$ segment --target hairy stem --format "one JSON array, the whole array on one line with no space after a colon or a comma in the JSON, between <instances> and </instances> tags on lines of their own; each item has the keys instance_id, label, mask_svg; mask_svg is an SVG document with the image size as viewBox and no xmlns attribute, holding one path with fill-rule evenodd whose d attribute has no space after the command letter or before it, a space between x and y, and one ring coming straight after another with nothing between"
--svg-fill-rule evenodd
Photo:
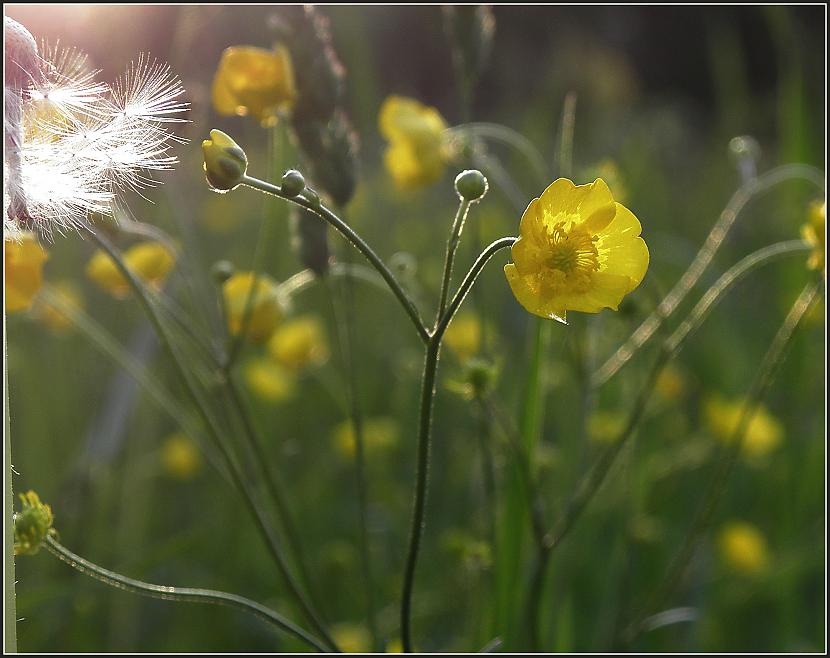
<instances>
[{"instance_id":1,"label":"hairy stem","mask_svg":"<svg viewBox=\"0 0 830 658\"><path fill-rule=\"evenodd\" d=\"M328 651L327 645L269 608L249 599L235 594L209 589L176 587L152 584L134 579L104 568L77 555L62 545L52 536L46 536L45 547L56 557L78 571L116 588L154 598L173 601L207 603L229 606L253 615L271 624L305 643L320 652Z\"/></svg>"},{"instance_id":2,"label":"hairy stem","mask_svg":"<svg viewBox=\"0 0 830 658\"><path fill-rule=\"evenodd\" d=\"M409 317L422 341L426 343L429 338L429 334L414 303L389 269L382 260L360 236L345 222L332 211L318 201L312 201L304 196L289 197L283 193L280 187L246 175L243 177L242 184L262 192L279 197L302 207L317 215L333 227L355 247L379 273L400 303Z\"/></svg>"}]
</instances>

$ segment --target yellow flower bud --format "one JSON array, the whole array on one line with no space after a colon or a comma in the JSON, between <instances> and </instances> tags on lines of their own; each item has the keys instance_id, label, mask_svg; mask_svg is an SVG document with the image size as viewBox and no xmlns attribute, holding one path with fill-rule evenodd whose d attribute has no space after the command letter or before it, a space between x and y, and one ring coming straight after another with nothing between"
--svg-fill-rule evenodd
<instances>
[{"instance_id":1,"label":"yellow flower bud","mask_svg":"<svg viewBox=\"0 0 830 658\"><path fill-rule=\"evenodd\" d=\"M50 506L41 502L37 494L33 490L19 495L22 502L22 509L14 515L14 555L33 555L37 553L48 534L52 533L53 516Z\"/></svg>"},{"instance_id":2,"label":"yellow flower bud","mask_svg":"<svg viewBox=\"0 0 830 658\"><path fill-rule=\"evenodd\" d=\"M167 246L159 242L150 241L136 244L124 252L123 259L126 266L139 279L157 289L161 288L175 263L175 256ZM113 261L105 252L98 249L86 266L86 275L103 290L119 300L127 297L131 289L129 283Z\"/></svg>"},{"instance_id":3,"label":"yellow flower bud","mask_svg":"<svg viewBox=\"0 0 830 658\"><path fill-rule=\"evenodd\" d=\"M253 272L236 272L222 285L229 332L234 336L243 332L243 322L246 323L246 337L253 342L262 343L270 337L282 318L282 310L277 295L276 286L272 279L266 275L255 276ZM251 297L249 315L245 318L249 297Z\"/></svg>"},{"instance_id":4,"label":"yellow flower bud","mask_svg":"<svg viewBox=\"0 0 830 658\"><path fill-rule=\"evenodd\" d=\"M214 128L210 133L210 139L202 141L202 145L204 160L204 168L208 182L216 191L225 192L231 190L239 185L246 173L248 161L244 150L227 134Z\"/></svg>"},{"instance_id":5,"label":"yellow flower bud","mask_svg":"<svg viewBox=\"0 0 830 658\"><path fill-rule=\"evenodd\" d=\"M8 313L30 310L35 296L41 288L43 278L42 274L43 264L48 258L48 254L40 244L32 233L22 232L16 240L4 240L5 282L5 308Z\"/></svg>"}]
</instances>

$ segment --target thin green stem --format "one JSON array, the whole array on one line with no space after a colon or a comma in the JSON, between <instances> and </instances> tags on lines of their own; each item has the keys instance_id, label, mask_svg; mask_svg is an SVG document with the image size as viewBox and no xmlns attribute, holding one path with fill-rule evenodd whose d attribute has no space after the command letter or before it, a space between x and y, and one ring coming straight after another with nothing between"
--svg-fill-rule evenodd
<instances>
[{"instance_id":1,"label":"thin green stem","mask_svg":"<svg viewBox=\"0 0 830 658\"><path fill-rule=\"evenodd\" d=\"M452 225L451 234L446 247L445 264L443 274L438 311L436 317L436 323L440 320L446 308L447 300L452 276L452 272L455 256L465 221L471 204L470 200L462 199L460 203Z\"/></svg>"},{"instance_id":2,"label":"thin green stem","mask_svg":"<svg viewBox=\"0 0 830 658\"><path fill-rule=\"evenodd\" d=\"M333 227L359 251L379 273L400 303L412 322L421 340L425 343L429 340L429 334L414 303L389 269L382 260L360 236L345 222L334 213L317 200L313 201L303 196L290 197L284 194L280 187L246 175L242 180L242 184L262 192L273 195L293 203L314 213Z\"/></svg>"},{"instance_id":3,"label":"thin green stem","mask_svg":"<svg viewBox=\"0 0 830 658\"><path fill-rule=\"evenodd\" d=\"M401 629L403 652L412 653L411 613L414 578L417 561L424 525L424 516L427 492L430 446L430 434L438 359L440 348L440 337L433 336L426 345L420 402L415 493L408 551L405 567L401 608Z\"/></svg>"},{"instance_id":4,"label":"thin green stem","mask_svg":"<svg viewBox=\"0 0 830 658\"><path fill-rule=\"evenodd\" d=\"M688 323L684 322L674 333L665 340L635 402L624 429L616 440L603 451L597 461L577 485L575 492L569 502L563 515L552 530L546 535L545 543L552 550L561 543L601 485L624 445L636 428L644 412L655 381L664 368L706 316L708 312L726 293L735 283L754 270L787 254L795 253L808 249L807 245L800 241L791 241L766 247L745 258L726 272L697 304L690 314Z\"/></svg>"},{"instance_id":5,"label":"thin green stem","mask_svg":"<svg viewBox=\"0 0 830 658\"><path fill-rule=\"evenodd\" d=\"M320 652L327 652L328 646L276 612L254 601L235 594L209 589L177 587L151 584L128 577L95 564L77 555L62 545L52 536L46 536L45 547L56 557L81 573L94 578L108 585L127 591L158 599L182 602L210 603L232 607L253 615L269 623Z\"/></svg>"},{"instance_id":6,"label":"thin green stem","mask_svg":"<svg viewBox=\"0 0 830 658\"><path fill-rule=\"evenodd\" d=\"M342 300L334 294L330 282L326 281L326 288L335 320L341 357L340 364L348 405L348 411L355 442L355 479L357 494L359 547L361 559L361 568L366 599L366 616L373 650L377 651L382 648L377 626L373 576L371 566L370 546L368 534L368 485L366 475L365 440L363 418L357 387L356 361L354 357L354 338L352 331L354 320L352 313L354 301L352 279L346 279L343 289L344 295Z\"/></svg>"},{"instance_id":7,"label":"thin green stem","mask_svg":"<svg viewBox=\"0 0 830 658\"><path fill-rule=\"evenodd\" d=\"M742 211L751 200L760 194L781 183L792 180L806 180L823 189L824 181L824 173L812 167L798 164L791 164L778 167L742 185L734 194L720 215L701 248L683 275L654 311L592 376L592 385L598 387L607 381L627 363L636 352L650 339L665 320L669 318L698 281L711 262L730 230Z\"/></svg>"},{"instance_id":8,"label":"thin green stem","mask_svg":"<svg viewBox=\"0 0 830 658\"><path fill-rule=\"evenodd\" d=\"M235 487L240 493L271 555L283 576L286 583L310 622L332 648L337 648L319 617L291 573L280 546L273 536L248 486L242 469L236 458L223 441L218 429L218 425L207 406L201 398L189 376L186 368L141 282L131 270L127 267L119 253L110 242L91 227L87 227L91 237L109 256L131 287L172 361L192 402L196 408L206 429L223 457Z\"/></svg>"},{"instance_id":9,"label":"thin green stem","mask_svg":"<svg viewBox=\"0 0 830 658\"><path fill-rule=\"evenodd\" d=\"M440 339L481 272L492 257L501 250L510 247L516 242L517 238L513 237L504 237L493 242L480 254L465 276L452 298L434 331L433 336Z\"/></svg>"},{"instance_id":10,"label":"thin green stem","mask_svg":"<svg viewBox=\"0 0 830 658\"><path fill-rule=\"evenodd\" d=\"M626 632L624 639L627 643L633 642L643 629L651 611L659 609L680 582L702 536L706 532L742 449L747 429L761 401L773 382L776 372L785 358L787 349L802 319L821 293L822 282L811 281L799 295L769 346L750 388L738 422L727 445L723 450L718 466L699 504L697 511L680 547L667 568L665 577L647 599L647 604Z\"/></svg>"},{"instance_id":11,"label":"thin green stem","mask_svg":"<svg viewBox=\"0 0 830 658\"><path fill-rule=\"evenodd\" d=\"M3 474L4 484L4 616L4 653L13 653L17 652L15 577L13 514L13 470L11 458L11 442L8 375L6 320L5 311L2 318L3 328L3 372L4 442L4 470Z\"/></svg>"}]
</instances>

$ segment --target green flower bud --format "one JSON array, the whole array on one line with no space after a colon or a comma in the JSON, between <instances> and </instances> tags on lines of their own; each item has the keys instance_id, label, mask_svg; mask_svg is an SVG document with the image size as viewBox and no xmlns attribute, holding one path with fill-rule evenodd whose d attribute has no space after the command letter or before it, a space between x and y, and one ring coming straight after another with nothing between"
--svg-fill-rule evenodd
<instances>
[{"instance_id":1,"label":"green flower bud","mask_svg":"<svg viewBox=\"0 0 830 658\"><path fill-rule=\"evenodd\" d=\"M318 208L321 204L321 200L319 194L311 188L306 187L304 191L304 195L306 199L310 204L312 208Z\"/></svg>"},{"instance_id":2,"label":"green flower bud","mask_svg":"<svg viewBox=\"0 0 830 658\"><path fill-rule=\"evenodd\" d=\"M24 494L20 494L22 505L22 510L14 515L14 555L33 555L37 553L48 534L56 532L52 529L53 517L50 506L42 503L35 491L29 491Z\"/></svg>"},{"instance_id":3,"label":"green flower bud","mask_svg":"<svg viewBox=\"0 0 830 658\"><path fill-rule=\"evenodd\" d=\"M455 180L455 188L458 194L461 198L471 202L479 201L488 192L489 186L487 179L479 170L465 170L458 175Z\"/></svg>"},{"instance_id":4,"label":"green flower bud","mask_svg":"<svg viewBox=\"0 0 830 658\"><path fill-rule=\"evenodd\" d=\"M211 268L211 275L217 284L223 284L234 274L235 270L234 265L230 262L226 260L221 260L214 263Z\"/></svg>"},{"instance_id":5,"label":"green flower bud","mask_svg":"<svg viewBox=\"0 0 830 658\"><path fill-rule=\"evenodd\" d=\"M203 141L204 168L208 182L215 191L225 192L231 190L239 185L246 173L248 161L244 150L229 136L220 130L214 129L210 131L210 139Z\"/></svg>"},{"instance_id":6,"label":"green flower bud","mask_svg":"<svg viewBox=\"0 0 830 658\"><path fill-rule=\"evenodd\" d=\"M299 171L292 169L284 172L281 182L281 189L284 194L289 197L296 197L304 190L306 185L304 177Z\"/></svg>"}]
</instances>

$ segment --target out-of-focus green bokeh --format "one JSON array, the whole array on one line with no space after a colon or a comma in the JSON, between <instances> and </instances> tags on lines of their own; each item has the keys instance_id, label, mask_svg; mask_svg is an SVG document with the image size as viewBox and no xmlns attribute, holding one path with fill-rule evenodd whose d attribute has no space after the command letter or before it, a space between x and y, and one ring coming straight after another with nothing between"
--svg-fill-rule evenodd
<instances>
[{"instance_id":1,"label":"out-of-focus green bokeh","mask_svg":"<svg viewBox=\"0 0 830 658\"><path fill-rule=\"evenodd\" d=\"M472 120L501 123L525 135L545 157L552 177L564 96L577 93L572 177L580 184L602 175L640 220L652 256L648 279L617 313L572 317L572 327L555 326L546 372L544 437L535 456L549 509L556 515L601 445L582 433L575 336L590 329L587 358L596 368L625 339L681 275L741 180L727 146L732 137L749 134L760 144L759 172L790 161L825 167L825 12L814 7L498 7L491 56L474 93ZM167 443L177 428L133 381L77 330L55 333L29 314L8 317L10 407L15 491L36 490L52 507L62 543L86 558L143 581L235 591L300 619L238 496L207 462ZM540 629L545 651L603 651L659 581L685 533L713 470L717 441L706 414L708 400L744 396L769 342L809 276L801 255L778 261L739 284L686 346L638 432L580 523L551 560ZM764 405L782 429L780 442L764 459L740 461L685 581L665 606L694 608L695 620L644 634L637 651L821 651L825 643L825 463L824 302L804 322ZM267 154L268 132L249 118L217 116L210 104L211 83L222 51L232 45L272 46L277 6L4 6L38 38L85 50L102 79L112 80L142 51L168 63L184 82L190 122L176 129L191 142L174 147L180 163L155 190L128 198L125 213L170 232L184 252L166 291L193 311L188 282L196 282L200 319L217 316L209 267L219 258L249 270L259 243L266 272L280 282L302 269L290 246L287 205L243 188L220 197L205 185L199 144L213 127L230 133L249 155L251 175L276 180L268 165L302 166ZM346 105L360 139L359 187L347 218L384 259L410 253L417 261L417 301L429 318L439 289L445 239L456 207L452 170L423 192L398 193L385 169L376 113L390 93L413 97L438 109L451 126L463 115L440 6L319 7L329 19L335 48L346 70ZM311 571L313 596L339 636L361 643L366 628L354 467L340 427L347 417L334 318L324 287L315 285L296 300L292 314L320 317L332 356L325 364L298 378L292 395L277 402L249 400L275 471L284 483ZM450 389L462 367L448 348L440 361L426 529L415 589L415 644L422 651L475 651L502 631L492 623L494 556L481 465L481 438L490 443L500 484L509 483L510 454L497 428L483 429L474 406ZM227 608L146 600L88 579L45 554L17 560L18 636L21 651L286 651L300 648L259 621ZM390 645L397 640L401 580L411 509L422 345L390 295L357 283L353 292L358 388L364 416L378 419L376 447L367 449L370 543L381 634ZM77 234L48 244L47 283L75 283L88 312L183 400L177 380L135 299L114 300L83 274L94 245ZM500 365L495 398L517 420L530 355L531 318L511 296L498 261L486 269L465 309L486 321L484 353ZM771 242L798 238L816 188L790 182L751 202L690 298L695 299L736 260ZM521 211L492 179L490 193L471 213L458 261L458 274L491 239L516 234ZM648 348L589 401L596 417L586 425L597 437L630 404L654 352ZM543 190L520 155L496 147L526 203ZM724 539L732 521L748 522L763 536L763 547L749 540ZM514 570L524 584L532 562L528 549ZM245 346L242 366L263 354L263 347ZM764 553L748 567L728 551L732 554ZM344 255L348 247L330 234L334 253Z\"/></svg>"}]
</instances>

